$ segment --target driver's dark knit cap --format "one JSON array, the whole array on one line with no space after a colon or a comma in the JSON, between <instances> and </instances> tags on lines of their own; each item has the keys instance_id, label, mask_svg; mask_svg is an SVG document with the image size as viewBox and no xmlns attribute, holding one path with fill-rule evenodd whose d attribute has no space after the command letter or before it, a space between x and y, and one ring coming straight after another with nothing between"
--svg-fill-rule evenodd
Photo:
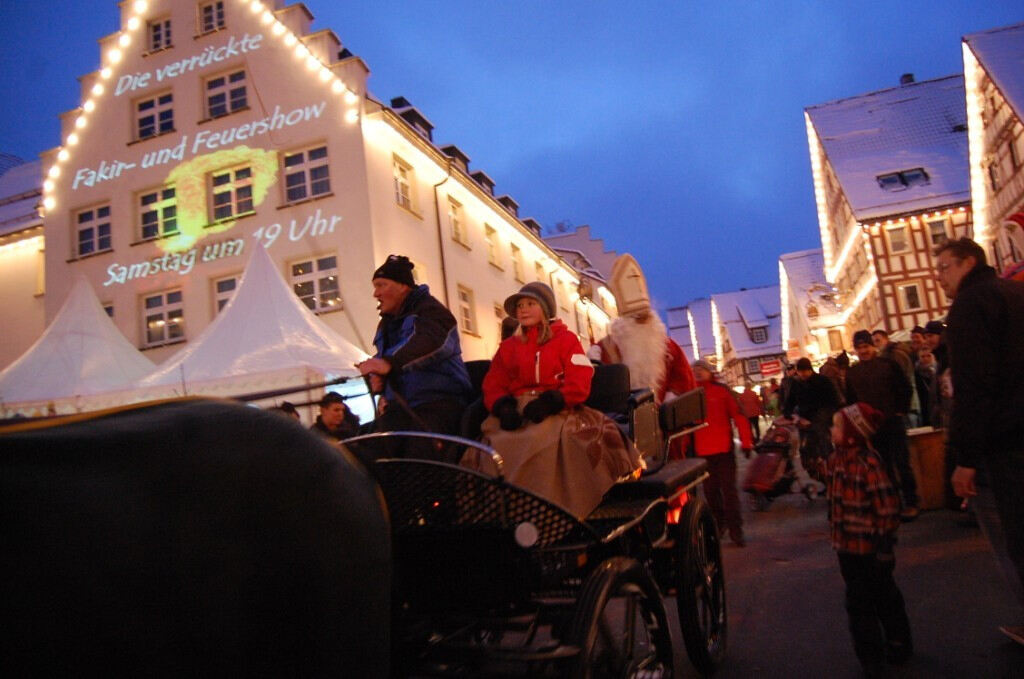
<instances>
[{"instance_id":1,"label":"driver's dark knit cap","mask_svg":"<svg viewBox=\"0 0 1024 679\"><path fill-rule=\"evenodd\" d=\"M385 262L374 271L372 278L375 279L380 278L389 279L402 284L412 287L416 287L412 272L414 267L413 263L405 256L392 254L388 256Z\"/></svg>"},{"instance_id":2,"label":"driver's dark knit cap","mask_svg":"<svg viewBox=\"0 0 1024 679\"><path fill-rule=\"evenodd\" d=\"M854 333L852 340L854 348L855 347L861 344L873 344L871 333L867 330L859 330Z\"/></svg>"}]
</instances>

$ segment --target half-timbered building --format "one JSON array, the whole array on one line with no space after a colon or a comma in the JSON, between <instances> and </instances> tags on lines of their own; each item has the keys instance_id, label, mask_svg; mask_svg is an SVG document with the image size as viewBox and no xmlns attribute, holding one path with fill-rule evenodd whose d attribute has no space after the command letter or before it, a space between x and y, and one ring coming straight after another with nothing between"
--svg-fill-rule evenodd
<instances>
[{"instance_id":1,"label":"half-timbered building","mask_svg":"<svg viewBox=\"0 0 1024 679\"><path fill-rule=\"evenodd\" d=\"M761 383L773 377L781 377L785 356L781 336L780 289L778 285L774 285L723 293L711 295L711 311L718 370L725 382L733 387L742 387L746 382Z\"/></svg>"}]
</instances>

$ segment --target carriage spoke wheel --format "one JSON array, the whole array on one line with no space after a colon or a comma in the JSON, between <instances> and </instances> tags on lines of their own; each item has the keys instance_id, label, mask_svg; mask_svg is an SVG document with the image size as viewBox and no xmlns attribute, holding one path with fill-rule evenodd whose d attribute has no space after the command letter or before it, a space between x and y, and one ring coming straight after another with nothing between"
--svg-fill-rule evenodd
<instances>
[{"instance_id":1,"label":"carriage spoke wheel","mask_svg":"<svg viewBox=\"0 0 1024 679\"><path fill-rule=\"evenodd\" d=\"M682 519L678 525L677 543L680 581L678 585L677 604L682 633L690 660L702 674L709 675L714 673L724 658L727 635L727 623L724 573L722 567L719 536L711 513L702 499L693 496L685 507Z\"/></svg>"},{"instance_id":2,"label":"carriage spoke wheel","mask_svg":"<svg viewBox=\"0 0 1024 679\"><path fill-rule=\"evenodd\" d=\"M666 615L660 593L650 577L635 559L616 557L603 561L588 578L578 601L568 641L581 649L570 675L573 679L657 679L673 677L673 656Z\"/></svg>"}]
</instances>

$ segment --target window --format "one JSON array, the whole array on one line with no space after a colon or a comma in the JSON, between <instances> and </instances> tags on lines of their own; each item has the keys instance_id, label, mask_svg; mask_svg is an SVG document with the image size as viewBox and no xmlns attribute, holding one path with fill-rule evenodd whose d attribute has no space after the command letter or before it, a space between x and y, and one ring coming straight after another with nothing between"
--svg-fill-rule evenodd
<instances>
[{"instance_id":1,"label":"window","mask_svg":"<svg viewBox=\"0 0 1024 679\"><path fill-rule=\"evenodd\" d=\"M290 203L329 194L330 188L329 168L326 145L285 154L284 163L286 202Z\"/></svg>"},{"instance_id":2,"label":"window","mask_svg":"<svg viewBox=\"0 0 1024 679\"><path fill-rule=\"evenodd\" d=\"M922 168L915 168L898 172L888 173L876 176L876 181L883 190L890 191L901 191L911 187L928 185L930 182L929 174Z\"/></svg>"},{"instance_id":3,"label":"window","mask_svg":"<svg viewBox=\"0 0 1024 679\"><path fill-rule=\"evenodd\" d=\"M462 331L471 334L477 334L476 329L473 294L471 290L459 284L457 288L458 293L459 321Z\"/></svg>"},{"instance_id":4,"label":"window","mask_svg":"<svg viewBox=\"0 0 1024 679\"><path fill-rule=\"evenodd\" d=\"M755 374L760 372L760 363L758 359L747 359L745 362L745 373L749 375L750 374Z\"/></svg>"},{"instance_id":5,"label":"window","mask_svg":"<svg viewBox=\"0 0 1024 679\"><path fill-rule=\"evenodd\" d=\"M208 119L224 116L234 112L248 108L245 71L243 69L211 78L206 81L206 114Z\"/></svg>"},{"instance_id":6,"label":"window","mask_svg":"<svg viewBox=\"0 0 1024 679\"><path fill-rule=\"evenodd\" d=\"M768 339L768 335L767 328L763 327L755 327L749 329L749 336L752 342L757 343L766 343Z\"/></svg>"},{"instance_id":7,"label":"window","mask_svg":"<svg viewBox=\"0 0 1024 679\"><path fill-rule=\"evenodd\" d=\"M525 282L523 271L523 263L521 250L517 245L513 244L511 246L513 270L514 276L517 281L521 283Z\"/></svg>"},{"instance_id":8,"label":"window","mask_svg":"<svg viewBox=\"0 0 1024 679\"><path fill-rule=\"evenodd\" d=\"M427 274L425 266L422 263L412 260L414 267L412 273L414 281L417 285L427 284Z\"/></svg>"},{"instance_id":9,"label":"window","mask_svg":"<svg viewBox=\"0 0 1024 679\"><path fill-rule=\"evenodd\" d=\"M178 233L175 187L169 186L141 193L138 199L139 219L142 239L149 239Z\"/></svg>"},{"instance_id":10,"label":"window","mask_svg":"<svg viewBox=\"0 0 1024 679\"><path fill-rule=\"evenodd\" d=\"M317 312L321 312L337 310L342 308L339 289L337 260L335 256L327 256L293 263L291 267L291 274L293 289L302 302L310 309Z\"/></svg>"},{"instance_id":11,"label":"window","mask_svg":"<svg viewBox=\"0 0 1024 679\"><path fill-rule=\"evenodd\" d=\"M894 225L886 228L887 237L888 237L890 253L895 254L908 251L910 248L910 243L908 237L906 225Z\"/></svg>"},{"instance_id":12,"label":"window","mask_svg":"<svg viewBox=\"0 0 1024 679\"><path fill-rule=\"evenodd\" d=\"M144 297L144 309L146 346L156 346L176 341L184 337L183 322L183 300L181 290L172 290Z\"/></svg>"},{"instance_id":13,"label":"window","mask_svg":"<svg viewBox=\"0 0 1024 679\"><path fill-rule=\"evenodd\" d=\"M110 205L104 205L80 211L76 215L77 243L77 256L83 256L99 252L108 251L112 249L110 209Z\"/></svg>"},{"instance_id":14,"label":"window","mask_svg":"<svg viewBox=\"0 0 1024 679\"><path fill-rule=\"evenodd\" d=\"M841 331L836 329L832 329L828 331L830 351L838 351L843 349L843 339Z\"/></svg>"},{"instance_id":15,"label":"window","mask_svg":"<svg viewBox=\"0 0 1024 679\"><path fill-rule=\"evenodd\" d=\"M996 193L999 189L999 178L997 164L994 162L988 166L988 174L991 190Z\"/></svg>"},{"instance_id":16,"label":"window","mask_svg":"<svg viewBox=\"0 0 1024 679\"><path fill-rule=\"evenodd\" d=\"M413 187L413 171L412 167L403 161L397 156L393 156L393 168L395 199L398 205L410 211L414 211Z\"/></svg>"},{"instance_id":17,"label":"window","mask_svg":"<svg viewBox=\"0 0 1024 679\"><path fill-rule=\"evenodd\" d=\"M171 39L171 20L167 18L160 19L148 22L147 26L148 44L148 51L153 52L168 48L172 46Z\"/></svg>"},{"instance_id":18,"label":"window","mask_svg":"<svg viewBox=\"0 0 1024 679\"><path fill-rule=\"evenodd\" d=\"M252 182L252 175L251 168L245 166L216 172L211 175L212 191L212 204L213 212L211 221L218 221L235 217L239 215L253 211Z\"/></svg>"},{"instance_id":19,"label":"window","mask_svg":"<svg viewBox=\"0 0 1024 679\"><path fill-rule=\"evenodd\" d=\"M948 240L948 233L945 219L938 219L936 220L931 220L927 222L930 241L932 246L940 246Z\"/></svg>"},{"instance_id":20,"label":"window","mask_svg":"<svg viewBox=\"0 0 1024 679\"><path fill-rule=\"evenodd\" d=\"M922 309L923 307L920 296L920 290L918 284L904 285L899 287L902 306L904 311L912 311Z\"/></svg>"},{"instance_id":21,"label":"window","mask_svg":"<svg viewBox=\"0 0 1024 679\"><path fill-rule=\"evenodd\" d=\"M502 337L503 327L503 322L506 316L506 312L501 304L494 303L494 313L497 323L497 336L500 342Z\"/></svg>"},{"instance_id":22,"label":"window","mask_svg":"<svg viewBox=\"0 0 1024 679\"><path fill-rule=\"evenodd\" d=\"M103 309L107 316L111 318L115 317L114 316L114 307L113 303L103 303Z\"/></svg>"},{"instance_id":23,"label":"window","mask_svg":"<svg viewBox=\"0 0 1024 679\"><path fill-rule=\"evenodd\" d=\"M569 304L564 280L558 279L557 284L558 305L565 311L569 311Z\"/></svg>"},{"instance_id":24,"label":"window","mask_svg":"<svg viewBox=\"0 0 1024 679\"><path fill-rule=\"evenodd\" d=\"M545 270L543 264L539 261L535 261L535 273L537 280L541 282L545 282Z\"/></svg>"},{"instance_id":25,"label":"window","mask_svg":"<svg viewBox=\"0 0 1024 679\"><path fill-rule=\"evenodd\" d=\"M459 202L449 196L448 199L448 218L450 226L452 239L464 245L468 245L463 221L462 206Z\"/></svg>"},{"instance_id":26,"label":"window","mask_svg":"<svg viewBox=\"0 0 1024 679\"><path fill-rule=\"evenodd\" d=\"M204 34L225 28L225 22L224 9L222 0L204 3L200 4L198 9L199 33Z\"/></svg>"},{"instance_id":27,"label":"window","mask_svg":"<svg viewBox=\"0 0 1024 679\"><path fill-rule=\"evenodd\" d=\"M231 299L237 287L239 280L238 275L234 275L214 280L214 289L215 314L220 312L228 303Z\"/></svg>"},{"instance_id":28,"label":"window","mask_svg":"<svg viewBox=\"0 0 1024 679\"><path fill-rule=\"evenodd\" d=\"M484 226L487 249L488 262L493 265L500 268L500 263L498 253L497 233L495 229L486 223Z\"/></svg>"},{"instance_id":29,"label":"window","mask_svg":"<svg viewBox=\"0 0 1024 679\"><path fill-rule=\"evenodd\" d=\"M137 140L145 139L174 131L173 108L173 96L170 91L165 93L137 101L136 106L136 136Z\"/></svg>"}]
</instances>

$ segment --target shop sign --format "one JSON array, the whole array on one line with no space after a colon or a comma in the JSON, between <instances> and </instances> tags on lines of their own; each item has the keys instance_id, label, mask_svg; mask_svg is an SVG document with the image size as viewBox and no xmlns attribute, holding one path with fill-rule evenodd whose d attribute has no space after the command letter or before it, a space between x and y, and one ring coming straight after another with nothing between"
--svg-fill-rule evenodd
<instances>
[{"instance_id":1,"label":"shop sign","mask_svg":"<svg viewBox=\"0 0 1024 679\"><path fill-rule=\"evenodd\" d=\"M782 362L778 359L773 359L769 360L764 360L760 361L760 373L763 375L770 375L780 373L782 372Z\"/></svg>"}]
</instances>

